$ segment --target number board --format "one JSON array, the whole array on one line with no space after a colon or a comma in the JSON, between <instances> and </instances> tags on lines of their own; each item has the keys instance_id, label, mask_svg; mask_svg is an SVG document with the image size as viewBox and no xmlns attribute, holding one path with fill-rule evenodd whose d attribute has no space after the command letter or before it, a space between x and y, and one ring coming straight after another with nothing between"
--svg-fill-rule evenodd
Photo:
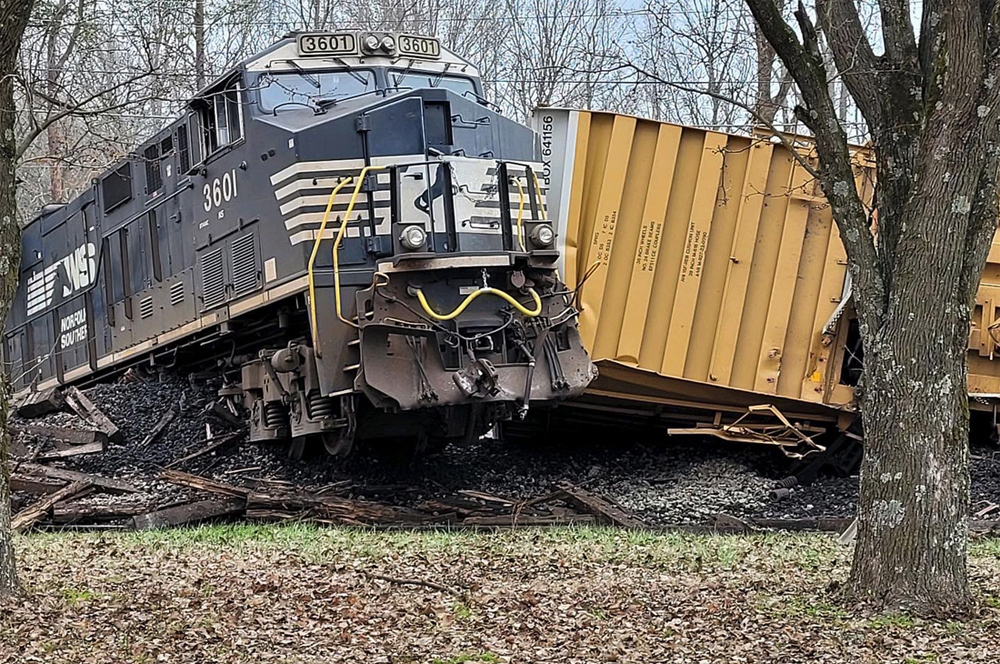
<instances>
[{"instance_id":1,"label":"number board","mask_svg":"<svg viewBox=\"0 0 1000 664\"><path fill-rule=\"evenodd\" d=\"M351 55L357 53L357 42L354 34L348 33L311 33L298 35L297 40L299 56L322 56Z\"/></svg>"},{"instance_id":2,"label":"number board","mask_svg":"<svg viewBox=\"0 0 1000 664\"><path fill-rule=\"evenodd\" d=\"M435 38L423 37L403 34L398 36L397 43L398 51L400 55L429 59L435 59L440 57L441 53L441 49L439 40Z\"/></svg>"}]
</instances>

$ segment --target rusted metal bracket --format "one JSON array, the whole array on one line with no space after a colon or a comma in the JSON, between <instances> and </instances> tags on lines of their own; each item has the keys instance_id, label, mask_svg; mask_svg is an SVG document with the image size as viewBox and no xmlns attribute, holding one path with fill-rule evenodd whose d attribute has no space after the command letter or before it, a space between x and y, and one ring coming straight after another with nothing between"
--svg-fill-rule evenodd
<instances>
[{"instance_id":1,"label":"rusted metal bracket","mask_svg":"<svg viewBox=\"0 0 1000 664\"><path fill-rule=\"evenodd\" d=\"M668 428L668 435L699 435L712 436L728 442L770 445L779 447L786 456L793 459L800 459L810 454L826 451L825 446L818 444L808 433L819 433L823 429L793 424L772 404L749 406L747 412L731 424L722 425L717 417L714 425L689 428ZM779 423L762 423L745 421L749 418L763 413L771 414Z\"/></svg>"}]
</instances>

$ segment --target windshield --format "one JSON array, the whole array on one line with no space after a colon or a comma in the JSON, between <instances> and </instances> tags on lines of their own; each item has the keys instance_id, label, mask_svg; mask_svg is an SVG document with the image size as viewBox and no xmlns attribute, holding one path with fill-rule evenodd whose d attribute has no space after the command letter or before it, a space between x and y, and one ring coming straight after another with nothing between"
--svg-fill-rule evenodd
<instances>
[{"instance_id":1,"label":"windshield","mask_svg":"<svg viewBox=\"0 0 1000 664\"><path fill-rule=\"evenodd\" d=\"M362 70L330 72L292 72L276 74L266 73L261 76L258 82L261 110L270 113L283 104L291 102L312 107L319 100L339 100L375 90L375 77L371 71Z\"/></svg>"},{"instance_id":2,"label":"windshield","mask_svg":"<svg viewBox=\"0 0 1000 664\"><path fill-rule=\"evenodd\" d=\"M413 71L392 71L389 77L391 86L402 88L443 88L451 90L461 95L467 92L475 93L475 87L473 81L466 77L447 75L442 76L438 74Z\"/></svg>"}]
</instances>

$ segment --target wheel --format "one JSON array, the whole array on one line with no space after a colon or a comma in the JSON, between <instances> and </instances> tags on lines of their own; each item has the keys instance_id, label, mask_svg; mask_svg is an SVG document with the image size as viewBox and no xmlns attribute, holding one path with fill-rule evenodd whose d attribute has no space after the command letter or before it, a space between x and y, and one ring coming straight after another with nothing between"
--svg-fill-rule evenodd
<instances>
[{"instance_id":1,"label":"wheel","mask_svg":"<svg viewBox=\"0 0 1000 664\"><path fill-rule=\"evenodd\" d=\"M288 451L288 458L294 461L301 461L304 455L307 440L307 436L298 436L293 438Z\"/></svg>"},{"instance_id":2,"label":"wheel","mask_svg":"<svg viewBox=\"0 0 1000 664\"><path fill-rule=\"evenodd\" d=\"M320 435L324 447L327 453L331 456L341 458L348 456L353 448L354 439L353 430L349 431L346 428L338 431L324 433Z\"/></svg>"}]
</instances>

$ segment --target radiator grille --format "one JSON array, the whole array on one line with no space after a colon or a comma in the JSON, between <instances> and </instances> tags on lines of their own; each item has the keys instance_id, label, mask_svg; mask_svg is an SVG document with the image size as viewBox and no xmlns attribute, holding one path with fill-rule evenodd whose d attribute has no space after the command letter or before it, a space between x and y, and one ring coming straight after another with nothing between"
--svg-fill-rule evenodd
<instances>
[{"instance_id":1,"label":"radiator grille","mask_svg":"<svg viewBox=\"0 0 1000 664\"><path fill-rule=\"evenodd\" d=\"M234 296L238 297L254 291L257 287L260 274L256 253L254 233L250 233L232 242L232 269Z\"/></svg>"},{"instance_id":2,"label":"radiator grille","mask_svg":"<svg viewBox=\"0 0 1000 664\"><path fill-rule=\"evenodd\" d=\"M160 168L160 159L159 144L154 144L145 149L144 153L144 157L146 177L146 190L147 194L151 194L161 188L163 183Z\"/></svg>"},{"instance_id":3,"label":"radiator grille","mask_svg":"<svg viewBox=\"0 0 1000 664\"><path fill-rule=\"evenodd\" d=\"M169 293L170 295L170 302L172 306L176 306L182 303L185 298L185 286L184 282L178 282L171 285Z\"/></svg>"},{"instance_id":4,"label":"radiator grille","mask_svg":"<svg viewBox=\"0 0 1000 664\"><path fill-rule=\"evenodd\" d=\"M177 131L177 141L178 145L180 174L184 174L188 172L191 166L190 161L190 156L188 136L188 131L186 126L180 126Z\"/></svg>"},{"instance_id":5,"label":"radiator grille","mask_svg":"<svg viewBox=\"0 0 1000 664\"><path fill-rule=\"evenodd\" d=\"M140 300L139 304L140 316L141 319L145 319L151 317L154 312L153 297L147 297Z\"/></svg>"},{"instance_id":6,"label":"radiator grille","mask_svg":"<svg viewBox=\"0 0 1000 664\"><path fill-rule=\"evenodd\" d=\"M202 290L204 307L208 309L223 303L226 299L226 289L223 258L223 252L220 248L205 255L202 259Z\"/></svg>"}]
</instances>

